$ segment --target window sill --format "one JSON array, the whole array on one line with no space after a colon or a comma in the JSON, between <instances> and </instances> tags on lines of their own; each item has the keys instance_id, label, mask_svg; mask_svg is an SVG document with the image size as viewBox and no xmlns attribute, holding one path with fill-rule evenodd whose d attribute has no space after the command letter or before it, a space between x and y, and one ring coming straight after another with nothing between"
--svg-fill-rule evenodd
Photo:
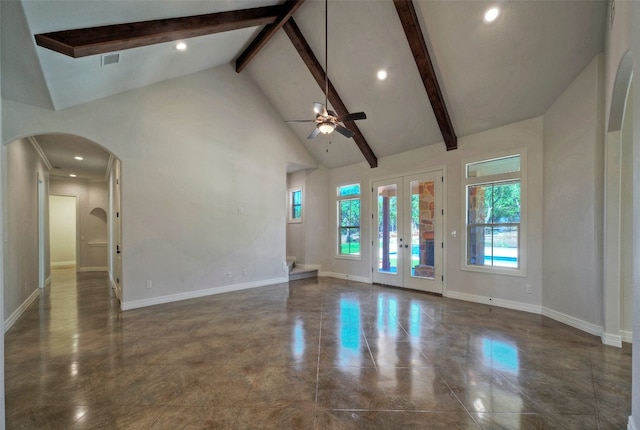
<instances>
[{"instance_id":1,"label":"window sill","mask_svg":"<svg viewBox=\"0 0 640 430\"><path fill-rule=\"evenodd\" d=\"M301 219L289 219L288 222L290 224L300 224L304 221Z\"/></svg>"},{"instance_id":2,"label":"window sill","mask_svg":"<svg viewBox=\"0 0 640 430\"><path fill-rule=\"evenodd\" d=\"M469 272L485 273L487 274L509 276L522 277L526 277L526 269L524 268L517 269L501 268L481 266L476 266L462 265L461 270Z\"/></svg>"},{"instance_id":3,"label":"window sill","mask_svg":"<svg viewBox=\"0 0 640 430\"><path fill-rule=\"evenodd\" d=\"M339 254L334 256L335 259L340 259L347 260L360 261L361 259L361 255L343 255Z\"/></svg>"}]
</instances>

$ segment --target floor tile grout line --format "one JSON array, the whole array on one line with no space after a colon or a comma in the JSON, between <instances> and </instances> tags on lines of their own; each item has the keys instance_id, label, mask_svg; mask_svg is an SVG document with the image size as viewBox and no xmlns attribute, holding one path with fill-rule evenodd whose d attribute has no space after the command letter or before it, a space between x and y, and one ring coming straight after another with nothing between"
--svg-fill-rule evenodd
<instances>
[{"instance_id":1,"label":"floor tile grout line","mask_svg":"<svg viewBox=\"0 0 640 430\"><path fill-rule=\"evenodd\" d=\"M589 358L590 371L593 390L595 408L596 420L598 429L601 429L600 416L599 405L597 391L595 381L595 377L593 369L593 362L591 348L587 343L587 350Z\"/></svg>"},{"instance_id":2,"label":"floor tile grout line","mask_svg":"<svg viewBox=\"0 0 640 430\"><path fill-rule=\"evenodd\" d=\"M320 363L321 355L322 329L323 323L323 303L321 303L320 310L320 318L319 329L318 342L317 355L316 378L315 402L314 413L314 429L317 428L318 414L318 406L319 384Z\"/></svg>"}]
</instances>

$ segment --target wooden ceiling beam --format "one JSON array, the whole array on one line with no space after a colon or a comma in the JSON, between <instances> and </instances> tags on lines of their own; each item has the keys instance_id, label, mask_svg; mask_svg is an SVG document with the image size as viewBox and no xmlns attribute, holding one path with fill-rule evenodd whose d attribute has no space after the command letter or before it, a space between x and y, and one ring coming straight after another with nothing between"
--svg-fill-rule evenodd
<instances>
[{"instance_id":1,"label":"wooden ceiling beam","mask_svg":"<svg viewBox=\"0 0 640 430\"><path fill-rule=\"evenodd\" d=\"M422 80L444 140L447 150L457 149L457 138L447 109L444 100L427 47L417 16L412 0L394 0L395 6L413 55Z\"/></svg>"},{"instance_id":2,"label":"wooden ceiling beam","mask_svg":"<svg viewBox=\"0 0 640 430\"><path fill-rule=\"evenodd\" d=\"M60 31L35 35L36 45L76 58L128 49L234 30L250 27L272 24L283 14L283 5L256 8L177 18L164 19Z\"/></svg>"},{"instance_id":3,"label":"wooden ceiling beam","mask_svg":"<svg viewBox=\"0 0 640 430\"><path fill-rule=\"evenodd\" d=\"M276 33L292 16L304 2L306 0L287 0L283 5L284 11L274 23L266 25L258 35L241 54L236 61L236 72L240 73L248 64L269 41Z\"/></svg>"},{"instance_id":4,"label":"wooden ceiling beam","mask_svg":"<svg viewBox=\"0 0 640 430\"><path fill-rule=\"evenodd\" d=\"M319 61L318 61L294 20L291 17L283 26L283 28L314 78L324 93L325 89L325 72ZM345 121L344 125L356 134L352 137L372 169L377 167L377 158L354 121ZM327 97L338 116L345 115L349 113L347 109L330 80L329 80Z\"/></svg>"}]
</instances>

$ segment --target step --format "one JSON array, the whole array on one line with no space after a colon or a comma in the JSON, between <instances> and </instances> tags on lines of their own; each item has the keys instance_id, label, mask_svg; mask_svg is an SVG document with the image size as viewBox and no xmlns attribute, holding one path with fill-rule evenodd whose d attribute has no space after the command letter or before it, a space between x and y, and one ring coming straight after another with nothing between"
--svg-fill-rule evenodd
<instances>
[{"instance_id":1,"label":"step","mask_svg":"<svg viewBox=\"0 0 640 430\"><path fill-rule=\"evenodd\" d=\"M298 267L294 267L289 273L289 281L304 279L313 278L317 277L318 273L318 269L303 269Z\"/></svg>"}]
</instances>

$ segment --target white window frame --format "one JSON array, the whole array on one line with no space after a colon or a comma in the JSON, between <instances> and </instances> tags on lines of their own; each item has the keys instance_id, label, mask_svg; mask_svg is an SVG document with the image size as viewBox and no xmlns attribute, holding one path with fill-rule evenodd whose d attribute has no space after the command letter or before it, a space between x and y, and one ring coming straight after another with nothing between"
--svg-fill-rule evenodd
<instances>
[{"instance_id":1,"label":"white window frame","mask_svg":"<svg viewBox=\"0 0 640 430\"><path fill-rule=\"evenodd\" d=\"M288 193L289 198L288 217L288 223L302 223L304 214L304 195L302 187L296 187L298 188L293 188L289 190L289 195ZM301 208L301 214L300 218L293 218L293 194L296 192L300 192L301 200L300 206Z\"/></svg>"},{"instance_id":2,"label":"white window frame","mask_svg":"<svg viewBox=\"0 0 640 430\"><path fill-rule=\"evenodd\" d=\"M338 185L336 188L336 231L335 238L336 242L334 248L335 258L351 260L361 260L363 247L362 236L362 182L348 182ZM360 236L360 250L359 254L341 254L340 251L341 242L340 233L340 202L346 200L353 200L357 198L360 202L359 224ZM359 194L354 194L346 196L340 196L340 188L347 186L352 186L357 184L360 188Z\"/></svg>"},{"instance_id":3,"label":"white window frame","mask_svg":"<svg viewBox=\"0 0 640 430\"><path fill-rule=\"evenodd\" d=\"M525 277L527 272L527 161L526 148L520 148L515 150L498 153L488 156L476 157L462 160L461 167L462 220L461 227L461 270L511 276ZM511 268L491 266L470 265L467 258L468 248L467 226L468 216L468 185L487 184L504 182L510 180L520 180L520 210L519 245L518 256L519 268ZM467 178L467 165L480 162L505 158L520 155L520 171L516 172Z\"/></svg>"}]
</instances>

